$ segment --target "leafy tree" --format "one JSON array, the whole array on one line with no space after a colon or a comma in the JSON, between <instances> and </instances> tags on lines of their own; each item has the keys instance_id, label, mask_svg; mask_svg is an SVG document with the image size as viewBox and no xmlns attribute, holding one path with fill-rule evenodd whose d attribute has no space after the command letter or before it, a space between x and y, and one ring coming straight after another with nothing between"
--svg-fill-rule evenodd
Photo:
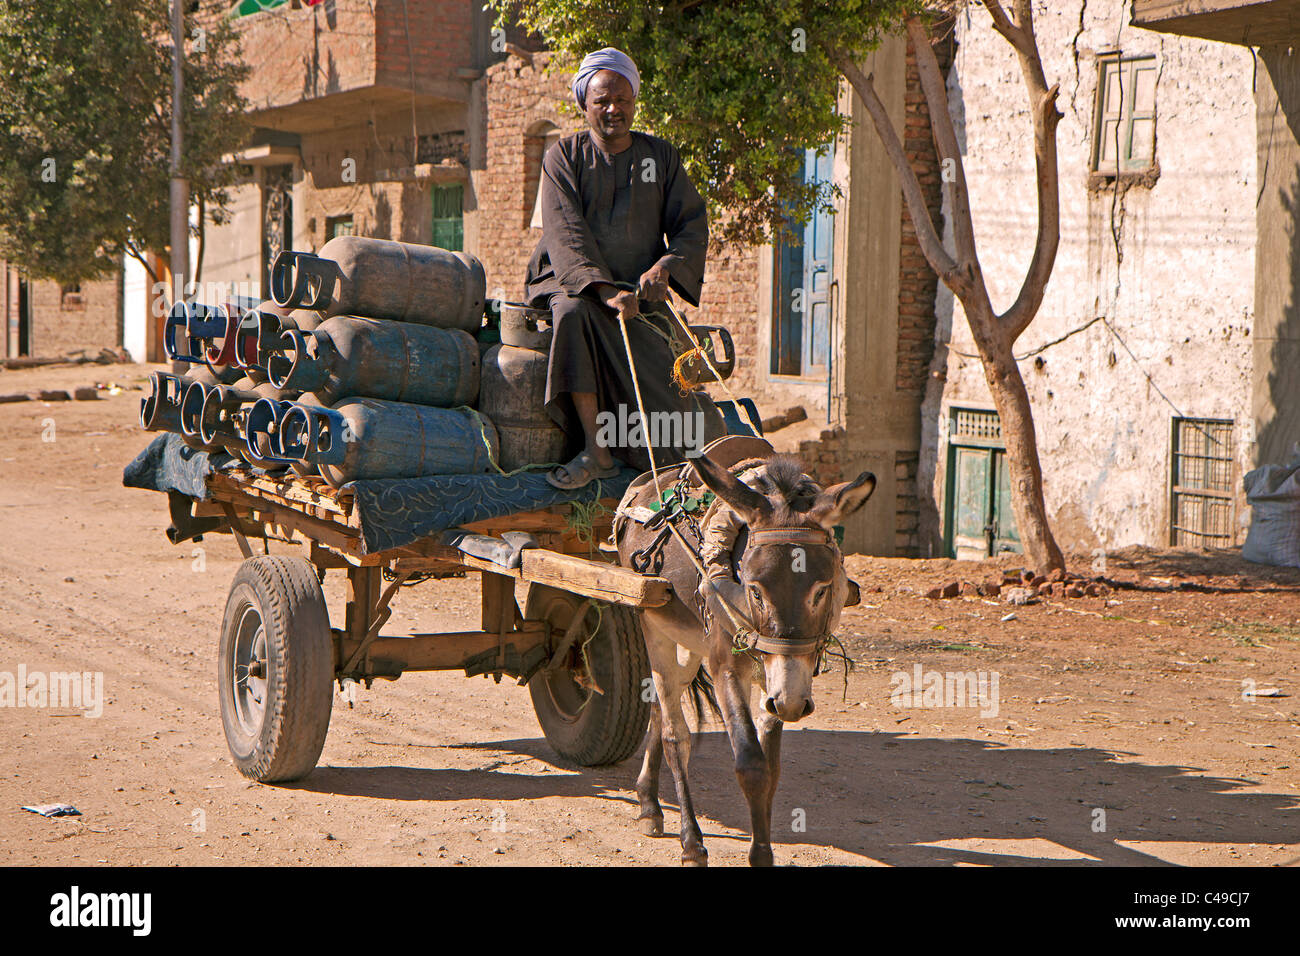
<instances>
[{"instance_id":1,"label":"leafy tree","mask_svg":"<svg viewBox=\"0 0 1300 956\"><path fill-rule=\"evenodd\" d=\"M805 220L817 206L829 210L834 197L830 186L805 185L800 174L805 149L823 149L848 122L836 112L839 70L816 37L845 34L859 37L862 50L873 48L885 31L897 26L903 13L920 5L914 0L852 0L817 5L795 0L740 2L688 0L660 5L627 0L491 0L503 23L513 17L520 25L541 35L570 68L589 51L615 44L635 60L643 82L637 104L637 125L670 139L680 151L690 175L709 202L718 240L755 244L791 220Z\"/></svg>"},{"instance_id":2,"label":"leafy tree","mask_svg":"<svg viewBox=\"0 0 1300 956\"><path fill-rule=\"evenodd\" d=\"M145 252L167 249L172 69L168 0L115 0L110 4L73 0L0 0L0 256L21 265L31 276L69 283L110 275L126 252L146 265ZM242 140L246 130L238 84L246 74L232 26L210 4L187 24L183 169L190 181L191 197L216 223L221 221L236 170L220 163L221 156Z\"/></svg>"},{"instance_id":3,"label":"leafy tree","mask_svg":"<svg viewBox=\"0 0 1300 956\"><path fill-rule=\"evenodd\" d=\"M641 125L672 140L710 204L723 241L758 242L784 228L789 216L801 220L831 200L826 191L802 186L797 179L802 150L822 146L848 122L836 113L836 84L844 77L864 103L897 174L923 255L939 277L963 305L1001 421L1011 469L1013 509L1028 559L1040 571L1063 567L1065 561L1048 525L1031 407L1012 348L1038 312L1059 244L1059 198L1056 141L1058 87L1046 82L1034 32L1031 0L1014 0L1010 16L998 0L982 0L995 28L1016 52L1029 97L1037 177L1039 225L1034 253L1018 297L1001 315L992 308L979 262L962 159L949 109L945 82L931 44L928 22L950 17L964 2L927 3L904 0L685 0L652 4L634 0L492 0L501 23L511 20L541 35L570 69L588 51L610 44L632 55L643 77L638 113ZM912 42L939 157L949 172L944 185L953 220L955 252L946 250L898 137L868 75L858 66L887 33L903 30Z\"/></svg>"}]
</instances>

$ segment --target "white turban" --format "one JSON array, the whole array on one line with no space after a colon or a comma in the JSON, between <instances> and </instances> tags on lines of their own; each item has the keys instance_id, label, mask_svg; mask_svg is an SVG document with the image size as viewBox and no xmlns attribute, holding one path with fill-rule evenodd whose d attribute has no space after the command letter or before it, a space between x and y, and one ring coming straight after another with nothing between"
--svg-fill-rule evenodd
<instances>
[{"instance_id":1,"label":"white turban","mask_svg":"<svg viewBox=\"0 0 1300 956\"><path fill-rule=\"evenodd\" d=\"M585 110L585 97L588 85L592 77L601 70L611 70L623 76L631 85L634 99L639 93L640 78L636 65L628 55L613 47L607 47L586 55L572 81L572 89L578 106Z\"/></svg>"}]
</instances>

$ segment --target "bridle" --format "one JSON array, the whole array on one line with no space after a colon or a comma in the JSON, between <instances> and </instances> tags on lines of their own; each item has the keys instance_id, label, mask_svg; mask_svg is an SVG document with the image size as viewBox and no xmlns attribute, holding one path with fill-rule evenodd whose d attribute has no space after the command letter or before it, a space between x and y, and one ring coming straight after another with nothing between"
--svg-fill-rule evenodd
<instances>
[{"instance_id":1,"label":"bridle","mask_svg":"<svg viewBox=\"0 0 1300 956\"><path fill-rule=\"evenodd\" d=\"M803 527L778 528L750 529L746 550L770 547L820 547L838 551L833 535L824 529ZM763 634L755 628L745 636L748 645L762 652L790 655L815 653L819 668L823 650L831 636L830 632L796 640L773 637Z\"/></svg>"}]
</instances>

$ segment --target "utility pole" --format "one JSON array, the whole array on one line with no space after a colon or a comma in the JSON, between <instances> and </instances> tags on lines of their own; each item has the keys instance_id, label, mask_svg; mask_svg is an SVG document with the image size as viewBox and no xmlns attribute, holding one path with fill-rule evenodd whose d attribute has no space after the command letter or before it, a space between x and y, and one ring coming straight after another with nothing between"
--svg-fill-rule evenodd
<instances>
[{"instance_id":1,"label":"utility pole","mask_svg":"<svg viewBox=\"0 0 1300 956\"><path fill-rule=\"evenodd\" d=\"M173 46L173 82L170 172L170 264L172 276L173 302L183 300L185 296L184 284L189 278L189 184L182 172L182 119L184 99L183 66L184 53L183 0L171 0L171 22Z\"/></svg>"}]
</instances>

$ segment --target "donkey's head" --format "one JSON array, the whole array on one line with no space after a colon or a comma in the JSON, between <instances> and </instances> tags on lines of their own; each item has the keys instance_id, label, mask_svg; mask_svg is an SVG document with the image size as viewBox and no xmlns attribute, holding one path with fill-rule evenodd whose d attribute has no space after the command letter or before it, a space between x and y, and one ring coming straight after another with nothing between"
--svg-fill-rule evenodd
<instances>
[{"instance_id":1,"label":"donkey's head","mask_svg":"<svg viewBox=\"0 0 1300 956\"><path fill-rule=\"evenodd\" d=\"M812 681L823 644L836 627L849 590L842 557L831 530L864 504L875 488L875 477L864 471L856 479L822 490L807 476L796 458L778 455L767 463L764 476L751 487L703 455L692 460L696 470L706 485L747 523L749 538L737 571L745 593L748 615L758 634L756 649L761 653L766 677L765 709L788 723L797 721L813 712Z\"/></svg>"}]
</instances>

